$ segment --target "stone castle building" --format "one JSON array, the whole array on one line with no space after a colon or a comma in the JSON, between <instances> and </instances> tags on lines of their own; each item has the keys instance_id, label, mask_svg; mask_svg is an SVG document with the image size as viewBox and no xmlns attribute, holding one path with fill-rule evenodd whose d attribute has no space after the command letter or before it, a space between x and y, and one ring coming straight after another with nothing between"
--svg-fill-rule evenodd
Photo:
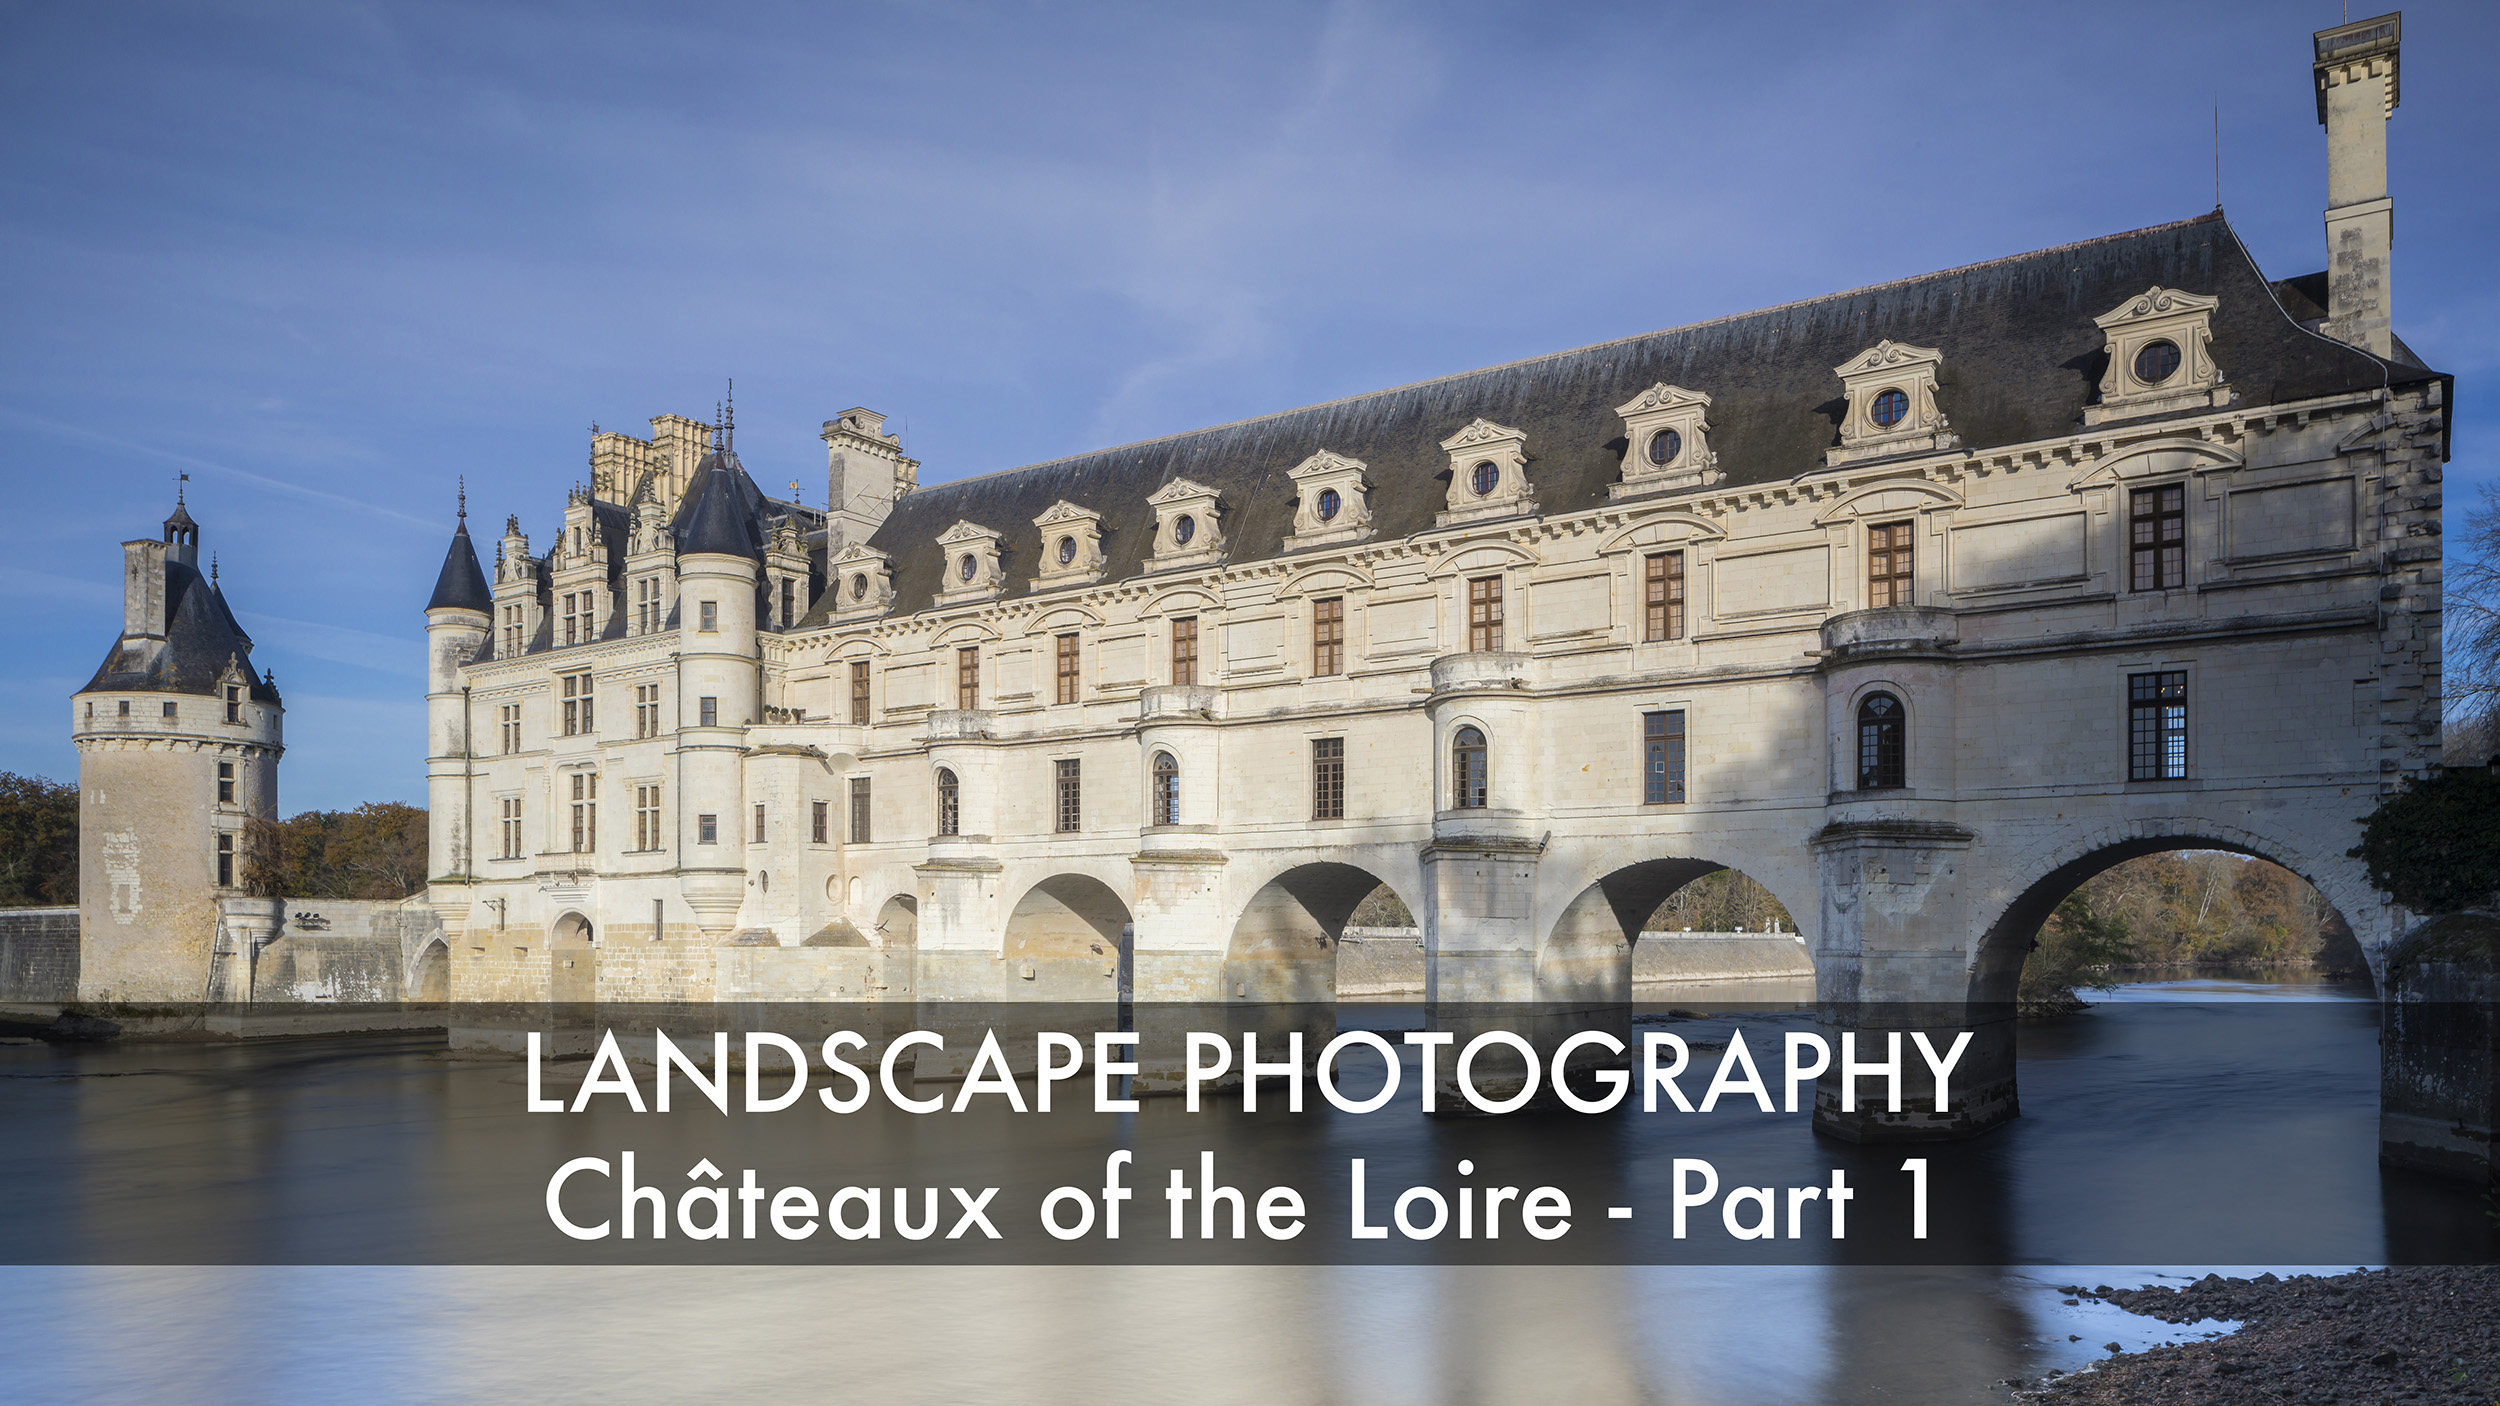
<instances>
[{"instance_id":1,"label":"stone castle building","mask_svg":"<svg viewBox=\"0 0 2500 1406\"><path fill-rule=\"evenodd\" d=\"M1432 1002L1621 999L1640 922L1676 887L1724 865L1759 879L1800 919L1827 999L2001 1002L2048 908L2091 872L2159 848L2221 848L2276 860L2318 885L2376 957L2403 925L2345 855L2373 796L2438 761L2440 487L2452 387L2391 328L2385 126L2398 98L2394 16L2319 33L2313 75L2329 149L2326 271L2270 280L2221 213L926 488L877 413L853 408L824 423L828 510L765 494L742 466L731 429L664 415L647 438L596 433L590 479L537 544L510 520L485 570L462 523L427 609L433 885L459 999L1023 998L1326 999L1349 911L1385 883L1423 923Z\"/></svg>"}]
</instances>

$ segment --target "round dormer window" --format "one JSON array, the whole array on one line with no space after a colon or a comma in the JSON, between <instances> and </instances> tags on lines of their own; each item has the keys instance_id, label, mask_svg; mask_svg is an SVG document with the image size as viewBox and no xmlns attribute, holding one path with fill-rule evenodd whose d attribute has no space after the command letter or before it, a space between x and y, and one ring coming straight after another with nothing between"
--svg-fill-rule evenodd
<instances>
[{"instance_id":1,"label":"round dormer window","mask_svg":"<svg viewBox=\"0 0 2500 1406\"><path fill-rule=\"evenodd\" d=\"M1172 526L1172 534L1175 544L1184 546L1191 542L1195 536L1196 526L1193 515L1183 514L1175 519Z\"/></svg>"},{"instance_id":2,"label":"round dormer window","mask_svg":"<svg viewBox=\"0 0 2500 1406\"><path fill-rule=\"evenodd\" d=\"M961 557L958 568L960 579L966 583L972 582L978 574L979 564L976 555L968 553Z\"/></svg>"},{"instance_id":3,"label":"round dormer window","mask_svg":"<svg viewBox=\"0 0 2500 1406\"><path fill-rule=\"evenodd\" d=\"M2143 385L2152 386L2162 384L2176 374L2182 362L2181 352L2175 343L2168 340L2155 340L2144 345L2136 354L2133 365L2136 378Z\"/></svg>"},{"instance_id":4,"label":"round dormer window","mask_svg":"<svg viewBox=\"0 0 2500 1406\"><path fill-rule=\"evenodd\" d=\"M1076 539L1072 536L1063 536L1059 541L1057 549L1057 561L1063 567L1071 565L1076 559L1078 547Z\"/></svg>"},{"instance_id":5,"label":"round dormer window","mask_svg":"<svg viewBox=\"0 0 2500 1406\"><path fill-rule=\"evenodd\" d=\"M1879 428L1889 429L1901 423L1907 417L1909 402L1906 393L1897 388L1889 388L1877 394L1870 405L1870 417Z\"/></svg>"},{"instance_id":6,"label":"round dormer window","mask_svg":"<svg viewBox=\"0 0 2500 1406\"><path fill-rule=\"evenodd\" d=\"M851 579L850 585L852 598L856 601L864 600L869 590L869 578L863 573L856 573Z\"/></svg>"},{"instance_id":7,"label":"round dormer window","mask_svg":"<svg viewBox=\"0 0 2500 1406\"><path fill-rule=\"evenodd\" d=\"M1646 455L1653 465L1662 467L1671 464L1679 457L1681 449L1681 435L1676 429L1662 427L1649 438Z\"/></svg>"},{"instance_id":8,"label":"round dormer window","mask_svg":"<svg viewBox=\"0 0 2500 1406\"><path fill-rule=\"evenodd\" d=\"M1324 489L1318 494L1315 505L1316 515L1321 522L1330 522L1338 515L1342 508L1342 498L1336 489Z\"/></svg>"},{"instance_id":9,"label":"round dormer window","mask_svg":"<svg viewBox=\"0 0 2500 1406\"><path fill-rule=\"evenodd\" d=\"M1500 483L1501 472L1498 466L1490 461L1481 461L1471 469L1470 484L1475 495L1481 497L1489 496Z\"/></svg>"}]
</instances>

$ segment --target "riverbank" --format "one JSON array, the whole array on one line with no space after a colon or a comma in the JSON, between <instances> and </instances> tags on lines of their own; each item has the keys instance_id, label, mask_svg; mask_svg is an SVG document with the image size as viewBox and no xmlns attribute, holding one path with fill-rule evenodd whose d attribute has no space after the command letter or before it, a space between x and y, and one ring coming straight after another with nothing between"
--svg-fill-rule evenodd
<instances>
[{"instance_id":1,"label":"riverbank","mask_svg":"<svg viewBox=\"0 0 2500 1406\"><path fill-rule=\"evenodd\" d=\"M2087 1372L2017 1386L2015 1400L2066 1406L2083 1403L2231 1406L2235 1403L2471 1403L2482 1406L2500 1398L2500 1266L2406 1266L2327 1277L2261 1275L2252 1280L2210 1276L2182 1288L2068 1288L2077 1298L2102 1300L2137 1314L2180 1325L2214 1319L2244 1323L2239 1332L2204 1341L2113 1356Z\"/></svg>"}]
</instances>

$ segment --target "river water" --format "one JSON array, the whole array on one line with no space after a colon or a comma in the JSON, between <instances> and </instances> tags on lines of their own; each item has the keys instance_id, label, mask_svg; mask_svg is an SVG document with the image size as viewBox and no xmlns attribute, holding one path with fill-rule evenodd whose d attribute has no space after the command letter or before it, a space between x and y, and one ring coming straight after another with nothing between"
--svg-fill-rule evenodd
<instances>
[{"instance_id":1,"label":"river water","mask_svg":"<svg viewBox=\"0 0 2500 1406\"><path fill-rule=\"evenodd\" d=\"M2132 1349L2192 1333L2063 1296L2056 1286L2490 1256L2482 1208L2461 1191L2376 1167L2376 1009L2365 991L2295 981L2201 981L2124 987L2081 1016L2022 1030L2021 1119L1941 1163L1937 1220L1965 1263L1884 1264L1885 1250L1777 1246L1776 1264L1721 1244L1717 1263L1449 1264L336 1265L155 1267L98 1260L200 1259L222 1226L250 1244L271 1184L298 1188L306 1205L350 1182L373 1184L374 1258L417 1258L424 1190L407 1149L469 1115L428 1083L477 1075L409 1043L303 1041L222 1046L0 1047L0 1259L43 1262L0 1271L0 1400L81 1401L664 1399L1382 1402L1564 1400L1600 1402L2003 1401L1999 1380L2084 1367L2114 1341ZM1841 1157L1790 1119L1678 1134L1675 1147L1800 1183ZM210 1119L236 1156L190 1170L172 1195L139 1156L148 1128ZM219 1079L335 1090L324 1137L298 1137L251 1097L202 1097ZM1622 1196L1646 1207L1664 1194L1647 1132L1608 1142ZM1375 1156L1431 1163L1450 1125L1416 1117L1369 1131ZM533 1205L502 1234L544 1235Z\"/></svg>"}]
</instances>

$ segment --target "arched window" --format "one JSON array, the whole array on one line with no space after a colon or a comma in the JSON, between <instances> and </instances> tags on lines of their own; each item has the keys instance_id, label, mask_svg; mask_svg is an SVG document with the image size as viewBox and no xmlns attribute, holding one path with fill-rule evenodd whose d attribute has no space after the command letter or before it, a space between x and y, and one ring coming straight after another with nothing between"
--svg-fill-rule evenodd
<instances>
[{"instance_id":1,"label":"arched window","mask_svg":"<svg viewBox=\"0 0 2500 1406\"><path fill-rule=\"evenodd\" d=\"M1474 726L1462 726L1455 734L1453 744L1453 808L1485 808L1489 802L1488 752L1485 734Z\"/></svg>"},{"instance_id":2,"label":"arched window","mask_svg":"<svg viewBox=\"0 0 2500 1406\"><path fill-rule=\"evenodd\" d=\"M1152 763L1153 823L1157 825L1176 825L1180 823L1180 784L1178 763L1171 753L1158 751Z\"/></svg>"},{"instance_id":3,"label":"arched window","mask_svg":"<svg viewBox=\"0 0 2500 1406\"><path fill-rule=\"evenodd\" d=\"M957 775L949 768L939 768L936 773L938 835L950 836L960 835L960 790Z\"/></svg>"},{"instance_id":4,"label":"arched window","mask_svg":"<svg viewBox=\"0 0 2500 1406\"><path fill-rule=\"evenodd\" d=\"M1866 695L1858 710L1858 790L1904 786L1906 773L1906 744L1903 707L1896 697L1884 691Z\"/></svg>"}]
</instances>

